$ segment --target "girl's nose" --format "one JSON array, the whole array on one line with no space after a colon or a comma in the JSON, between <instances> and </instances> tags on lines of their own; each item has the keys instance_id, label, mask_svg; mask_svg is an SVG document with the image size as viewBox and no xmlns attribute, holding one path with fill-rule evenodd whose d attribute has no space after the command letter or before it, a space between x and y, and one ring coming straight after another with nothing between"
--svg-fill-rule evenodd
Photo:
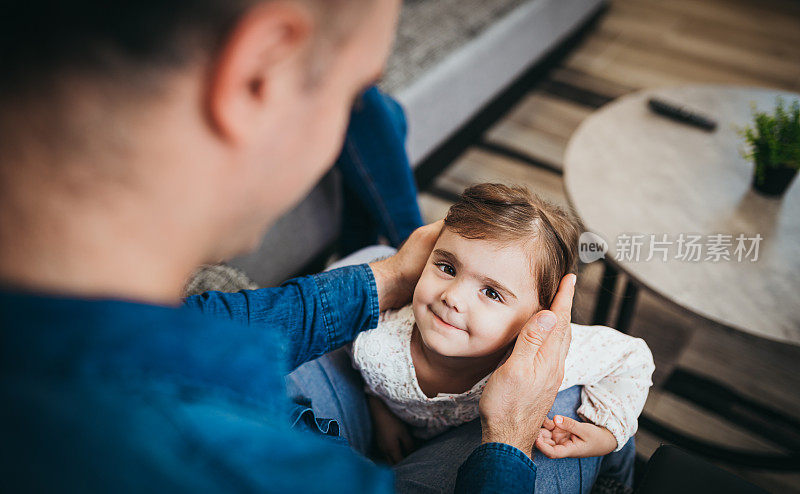
<instances>
[{"instance_id":1,"label":"girl's nose","mask_svg":"<svg viewBox=\"0 0 800 494\"><path fill-rule=\"evenodd\" d=\"M441 296L442 303L447 307L457 312L460 312L462 308L462 302L460 301L455 289L455 284L443 292Z\"/></svg>"}]
</instances>

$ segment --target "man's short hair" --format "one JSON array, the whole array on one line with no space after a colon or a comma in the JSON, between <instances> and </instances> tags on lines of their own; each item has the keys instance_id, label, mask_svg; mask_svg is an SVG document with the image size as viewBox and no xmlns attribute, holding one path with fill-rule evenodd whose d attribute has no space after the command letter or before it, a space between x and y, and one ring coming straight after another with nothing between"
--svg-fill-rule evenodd
<instances>
[{"instance_id":1,"label":"man's short hair","mask_svg":"<svg viewBox=\"0 0 800 494\"><path fill-rule=\"evenodd\" d=\"M238 21L251 8L259 4L276 1L297 2L309 8L317 27L306 51L306 88L312 88L322 79L335 48L347 40L359 22L367 17L366 10L372 0L14 0L4 5L0 21L0 59L3 64L0 81L0 197L8 185L6 172L32 151L56 153L62 160L67 152L82 154L88 149L120 149L128 135L113 115L155 100L166 87L171 75L194 64L201 64L215 58ZM95 111L78 120L74 111L74 88L82 86L90 91L97 100L109 102L99 113Z\"/></svg>"},{"instance_id":2,"label":"man's short hair","mask_svg":"<svg viewBox=\"0 0 800 494\"><path fill-rule=\"evenodd\" d=\"M180 66L201 56L215 53L238 18L251 6L265 0L122 0L116 1L82 0L8 1L0 18L0 58L3 62L3 71L0 77L0 101L23 94L30 88L45 88L56 81L64 68L74 73L106 77L120 77L129 85L146 80L156 71ZM355 3L363 3L359 0L294 0L310 6L317 15L323 36L334 42L349 30L345 25L354 18Z\"/></svg>"}]
</instances>

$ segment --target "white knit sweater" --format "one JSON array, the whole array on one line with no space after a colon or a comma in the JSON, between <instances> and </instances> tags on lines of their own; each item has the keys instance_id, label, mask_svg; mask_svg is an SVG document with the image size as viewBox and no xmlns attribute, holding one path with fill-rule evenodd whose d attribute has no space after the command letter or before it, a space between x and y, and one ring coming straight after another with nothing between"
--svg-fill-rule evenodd
<instances>
[{"instance_id":1,"label":"white knit sweater","mask_svg":"<svg viewBox=\"0 0 800 494\"><path fill-rule=\"evenodd\" d=\"M452 427L478 418L478 402L489 376L485 377L468 391L461 394L441 393L433 398L427 397L420 389L410 351L410 343L414 322L413 309L409 305L399 310L382 313L377 328L361 333L356 339L351 350L354 367L360 371L366 383L366 391L381 398L397 417L411 425L415 435L422 438L432 437ZM582 400L578 413L590 422L608 429L616 438L619 450L637 430L638 418L646 400L654 367L651 353L645 342L604 326L583 326L572 323L572 339L565 366L565 375L560 390L576 385L583 385Z\"/></svg>"}]
</instances>

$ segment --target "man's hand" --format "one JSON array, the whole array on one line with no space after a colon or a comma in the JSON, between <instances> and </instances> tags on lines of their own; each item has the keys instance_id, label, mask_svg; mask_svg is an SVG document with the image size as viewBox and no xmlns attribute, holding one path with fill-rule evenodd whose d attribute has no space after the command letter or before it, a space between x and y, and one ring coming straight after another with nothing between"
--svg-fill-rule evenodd
<instances>
[{"instance_id":1,"label":"man's hand","mask_svg":"<svg viewBox=\"0 0 800 494\"><path fill-rule=\"evenodd\" d=\"M380 311L384 311L392 308L399 308L407 304L411 301L416 284L432 251L444 223L444 219L416 229L402 245L396 254L389 258L369 264L375 277L379 297Z\"/></svg>"},{"instance_id":2,"label":"man's hand","mask_svg":"<svg viewBox=\"0 0 800 494\"><path fill-rule=\"evenodd\" d=\"M540 311L529 319L518 336L513 351L505 362L497 368L488 381L480 401L480 411L482 426L482 442L501 442L514 446L530 456L535 442L547 413L550 409L563 379L565 360L571 339L570 318L576 276L568 273L562 280L550 310Z\"/></svg>"},{"instance_id":3,"label":"man's hand","mask_svg":"<svg viewBox=\"0 0 800 494\"><path fill-rule=\"evenodd\" d=\"M551 420L546 418L539 435L536 440L536 446L547 458L565 458L569 457L576 458L604 456L612 452L617 446L617 441L611 432L604 428L587 422L580 422L568 417L557 415Z\"/></svg>"},{"instance_id":4,"label":"man's hand","mask_svg":"<svg viewBox=\"0 0 800 494\"><path fill-rule=\"evenodd\" d=\"M384 456L389 464L394 465L414 451L416 445L414 439L411 435L408 425L394 415L380 399L374 396L368 396L369 409L372 418L375 441L379 450Z\"/></svg>"}]
</instances>

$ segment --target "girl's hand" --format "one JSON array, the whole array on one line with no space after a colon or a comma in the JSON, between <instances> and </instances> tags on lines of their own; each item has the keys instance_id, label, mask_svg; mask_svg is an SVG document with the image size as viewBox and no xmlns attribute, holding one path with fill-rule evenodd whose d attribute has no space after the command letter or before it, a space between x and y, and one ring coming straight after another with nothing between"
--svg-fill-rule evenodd
<instances>
[{"instance_id":1,"label":"girl's hand","mask_svg":"<svg viewBox=\"0 0 800 494\"><path fill-rule=\"evenodd\" d=\"M368 396L369 407L373 422L374 437L378 448L388 463L392 465L398 463L415 450L415 442L410 433L409 426L395 416L381 400L374 396Z\"/></svg>"},{"instance_id":2,"label":"girl's hand","mask_svg":"<svg viewBox=\"0 0 800 494\"><path fill-rule=\"evenodd\" d=\"M617 442L614 436L605 428L586 422L580 422L568 417L556 415L553 420L546 418L535 443L536 447L546 456L551 459L572 457L577 458L603 456L612 452L617 446Z\"/></svg>"}]
</instances>

